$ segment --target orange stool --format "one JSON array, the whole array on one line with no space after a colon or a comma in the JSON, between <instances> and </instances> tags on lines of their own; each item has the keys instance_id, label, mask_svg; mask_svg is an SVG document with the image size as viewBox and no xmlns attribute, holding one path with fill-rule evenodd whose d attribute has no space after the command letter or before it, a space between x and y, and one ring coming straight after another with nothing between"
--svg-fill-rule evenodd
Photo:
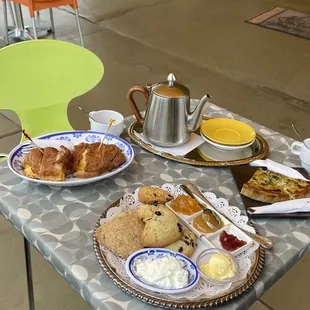
<instances>
[{"instance_id":1,"label":"orange stool","mask_svg":"<svg viewBox=\"0 0 310 310\"><path fill-rule=\"evenodd\" d=\"M53 33L54 31L54 25L52 8L56 7L69 5L73 8L75 12L76 20L82 46L84 47L83 37L80 23L79 18L78 9L78 5L77 0L11 0L11 1L28 7L30 16L32 20L33 31L34 39L38 39L35 18L35 14L36 10L37 12L44 9L49 9L50 13L51 25L51 29ZM5 12L5 18L7 18L7 14ZM8 0L1 0L5 2ZM7 23L7 20L4 22ZM4 9L5 11L5 6Z\"/></svg>"}]
</instances>

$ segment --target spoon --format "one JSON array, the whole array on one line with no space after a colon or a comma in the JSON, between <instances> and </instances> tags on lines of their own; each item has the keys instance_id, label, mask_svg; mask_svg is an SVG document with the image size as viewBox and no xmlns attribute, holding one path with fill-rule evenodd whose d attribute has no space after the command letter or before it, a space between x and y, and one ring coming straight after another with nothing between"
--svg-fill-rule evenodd
<instances>
[{"instance_id":1,"label":"spoon","mask_svg":"<svg viewBox=\"0 0 310 310\"><path fill-rule=\"evenodd\" d=\"M242 229L244 228L237 227L251 238L260 244L263 248L267 249L271 249L273 246L273 244L271 240L267 238L261 236L255 233L247 232L249 231ZM196 199L207 207L213 207L211 203L206 199L198 186L194 183L190 183L186 186L193 195L194 195ZM225 215L221 214L225 218L230 221Z\"/></svg>"},{"instance_id":2,"label":"spoon","mask_svg":"<svg viewBox=\"0 0 310 310\"><path fill-rule=\"evenodd\" d=\"M81 111L94 121L97 122L92 116L79 106L80 107L78 107L80 111Z\"/></svg>"},{"instance_id":3,"label":"spoon","mask_svg":"<svg viewBox=\"0 0 310 310\"><path fill-rule=\"evenodd\" d=\"M309 149L305 143L303 138L302 138L294 124L292 124L292 127L295 132L299 138L300 140L304 145L307 149Z\"/></svg>"},{"instance_id":4,"label":"spoon","mask_svg":"<svg viewBox=\"0 0 310 310\"><path fill-rule=\"evenodd\" d=\"M212 223L208 220L210 218L208 217L205 218L206 223L212 230L216 231L220 229L222 223L220 218L218 214L212 210L208 208L204 208L204 213L214 217L215 221L216 219L216 224ZM199 197L197 198L194 192L186 185L181 185L180 187L191 197L194 199L198 200L199 202ZM205 205L203 202L202 204L205 206Z\"/></svg>"}]
</instances>

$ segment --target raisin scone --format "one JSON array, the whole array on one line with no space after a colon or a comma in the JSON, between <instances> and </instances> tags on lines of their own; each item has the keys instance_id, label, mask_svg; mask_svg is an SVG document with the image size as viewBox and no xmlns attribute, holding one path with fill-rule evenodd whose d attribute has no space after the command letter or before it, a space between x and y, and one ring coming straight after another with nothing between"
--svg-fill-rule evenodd
<instances>
[{"instance_id":1,"label":"raisin scone","mask_svg":"<svg viewBox=\"0 0 310 310\"><path fill-rule=\"evenodd\" d=\"M141 237L143 246L148 247L163 247L168 245L180 239L182 235L182 227L177 218L175 214L164 205L160 205L152 210L153 215L151 218L147 218L143 232Z\"/></svg>"},{"instance_id":2,"label":"raisin scone","mask_svg":"<svg viewBox=\"0 0 310 310\"><path fill-rule=\"evenodd\" d=\"M190 258L193 254L197 246L197 238L195 234L192 231L188 230L184 230L181 239L165 247L165 248L181 253L186 256Z\"/></svg>"},{"instance_id":3,"label":"raisin scone","mask_svg":"<svg viewBox=\"0 0 310 310\"><path fill-rule=\"evenodd\" d=\"M157 207L152 205L144 204L142 204L138 206L137 211L137 215L140 220L144 223L145 223L154 216L154 213L157 209Z\"/></svg>"},{"instance_id":4,"label":"raisin scone","mask_svg":"<svg viewBox=\"0 0 310 310\"><path fill-rule=\"evenodd\" d=\"M134 252L143 248L141 237L144 229L144 225L142 221L138 218L136 210L131 210L120 214L120 215L108 222L98 228L96 232L96 238L99 244L102 245L113 252L117 256L124 258L126 258Z\"/></svg>"},{"instance_id":5,"label":"raisin scone","mask_svg":"<svg viewBox=\"0 0 310 310\"><path fill-rule=\"evenodd\" d=\"M169 192L160 188L148 186L143 186L145 187L141 187L139 191L138 196L140 202L146 204L163 204L169 201L173 198L169 193Z\"/></svg>"}]
</instances>

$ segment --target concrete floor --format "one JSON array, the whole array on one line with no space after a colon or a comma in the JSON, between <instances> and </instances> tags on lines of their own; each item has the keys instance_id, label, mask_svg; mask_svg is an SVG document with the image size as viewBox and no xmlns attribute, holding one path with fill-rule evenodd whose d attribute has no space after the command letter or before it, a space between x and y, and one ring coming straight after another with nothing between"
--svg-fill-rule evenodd
<instances>
[{"instance_id":1,"label":"concrete floor","mask_svg":"<svg viewBox=\"0 0 310 310\"><path fill-rule=\"evenodd\" d=\"M105 64L105 76L96 88L87 94L73 100L69 105L68 112L69 120L74 128L88 128L88 121L77 108L80 104L88 111L100 109L115 109L125 115L132 114L125 99L128 89L135 84L140 85L165 79L168 73L172 72L191 89L192 97L198 98L207 92L213 95L213 102L221 106L294 138L290 123L295 123L305 138L310 136L309 116L310 112L308 77L310 66L310 41L248 24L244 21L275 5L288 7L305 12L310 13L310 2L306 0L283 1L261 0L221 0L161 0L143 1L137 0L120 4L106 0L106 8L96 15L87 16L98 22L98 25L82 19L82 25L86 47L98 55ZM12 309L27 309L27 303L22 252L22 238L4 219L0 217L0 247L5 250L0 256L1 273L0 292L0 310ZM85 303L37 252L33 250L37 309L89 309ZM268 309L264 302L272 309L308 309L307 288L310 283L304 272L310 268L310 256L308 255L261 298L262 302L256 303L250 310ZM55 10L56 39L79 43L74 16L62 10ZM11 136L0 140L0 152L8 152L18 141L17 127L9 122L0 114L0 138L12 134ZM48 12L41 12L40 17L42 24L48 24ZM3 33L2 12L0 7L0 33ZM82 13L88 15L84 8Z\"/></svg>"}]
</instances>

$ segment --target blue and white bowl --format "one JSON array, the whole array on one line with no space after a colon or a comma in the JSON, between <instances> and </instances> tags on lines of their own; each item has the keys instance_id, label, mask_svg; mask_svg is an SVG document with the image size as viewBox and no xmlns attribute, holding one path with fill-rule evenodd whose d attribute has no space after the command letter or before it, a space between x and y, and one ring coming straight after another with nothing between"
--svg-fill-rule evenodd
<instances>
[{"instance_id":1,"label":"blue and white bowl","mask_svg":"<svg viewBox=\"0 0 310 310\"><path fill-rule=\"evenodd\" d=\"M77 186L92 183L107 178L119 173L130 165L134 157L134 152L131 146L127 141L115 136L107 134L104 143L117 145L120 148L126 157L126 161L119 167L110 172L106 172L99 176L85 179L77 178L68 175L64 181L49 181L34 179L28 177L24 175L23 169L21 164L25 155L29 150L29 141L24 142L13 149L8 156L8 165L12 172L18 176L29 181L47 185L58 186ZM87 143L100 142L104 136L104 133L89 131L69 131L65 132L58 132L41 136L32 140L38 141L42 140L42 144L49 144L48 140L59 141L65 146L78 144L83 142Z\"/></svg>"},{"instance_id":2,"label":"blue and white bowl","mask_svg":"<svg viewBox=\"0 0 310 310\"><path fill-rule=\"evenodd\" d=\"M126 261L126 271L131 280L135 283L144 288L153 292L163 293L168 294L174 294L181 293L187 291L191 289L198 283L200 276L197 267L194 262L187 257L180 253L166 249L160 248L146 248L135 252L128 257ZM174 257L182 262L189 275L188 279L188 283L185 287L176 289L165 289L153 286L145 282L136 275L135 262L139 259L145 260L147 259L151 259L153 260L165 257L170 256Z\"/></svg>"}]
</instances>

